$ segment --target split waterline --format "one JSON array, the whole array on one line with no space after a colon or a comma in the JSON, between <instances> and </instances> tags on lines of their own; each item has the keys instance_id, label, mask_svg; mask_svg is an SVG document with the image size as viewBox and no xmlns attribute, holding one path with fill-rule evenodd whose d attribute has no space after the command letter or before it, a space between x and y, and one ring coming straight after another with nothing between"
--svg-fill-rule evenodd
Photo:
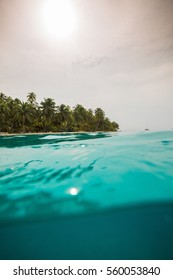
<instances>
[{"instance_id":1,"label":"split waterline","mask_svg":"<svg viewBox=\"0 0 173 280\"><path fill-rule=\"evenodd\" d=\"M110 249L104 249L102 255L90 248L90 252L80 249L75 252L57 254L52 250L38 254L38 258L71 258L121 258L128 257L128 249L112 248L119 242L126 240L129 248L137 236L142 240L146 238L141 231L144 226L143 232L155 242L151 251L147 251L142 256L147 258L147 253L151 258L155 256L154 248L160 243L163 248L157 249L158 255L169 259L173 254L170 250L173 246L169 244L173 234L173 131L151 132L127 133L87 133L39 135L24 135L0 136L0 237L5 238L5 232L12 233L18 228L18 236L24 231L32 233L32 228L40 226L45 231L47 227L57 230L57 239L62 238L63 234L62 229L71 231L75 241L81 236L82 240L86 239L84 229L86 225L91 241L90 247L94 248L98 242L97 237L101 234L98 230L103 231L106 244L113 242ZM141 244L139 239L141 249L137 250L129 256L140 257L146 246L147 240ZM22 254L23 258L33 257L29 249ZM11 253L1 251L0 255L8 257ZM131 237L125 238L125 230L131 232ZM106 233L104 227L109 227L113 230ZM12 257L17 259L15 252ZM71 228L76 224L76 230ZM136 231L140 231L140 238ZM95 231L93 233L93 223ZM15 247L14 241L12 247Z\"/></svg>"}]
</instances>

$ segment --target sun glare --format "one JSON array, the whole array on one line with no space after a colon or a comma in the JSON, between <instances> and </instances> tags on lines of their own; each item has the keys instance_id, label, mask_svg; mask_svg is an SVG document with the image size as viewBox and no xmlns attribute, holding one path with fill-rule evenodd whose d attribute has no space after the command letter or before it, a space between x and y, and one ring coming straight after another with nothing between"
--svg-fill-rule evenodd
<instances>
[{"instance_id":1,"label":"sun glare","mask_svg":"<svg viewBox=\"0 0 173 280\"><path fill-rule=\"evenodd\" d=\"M71 187L73 188L68 189L67 193L73 196L79 195L78 194L80 190L80 189L75 187Z\"/></svg>"},{"instance_id":2,"label":"sun glare","mask_svg":"<svg viewBox=\"0 0 173 280\"><path fill-rule=\"evenodd\" d=\"M73 0L46 0L44 4L43 11L43 19L45 28L48 34L49 34L55 38L62 40L64 40L68 39L76 32L77 28L77 17L75 8L73 4Z\"/></svg>"}]
</instances>

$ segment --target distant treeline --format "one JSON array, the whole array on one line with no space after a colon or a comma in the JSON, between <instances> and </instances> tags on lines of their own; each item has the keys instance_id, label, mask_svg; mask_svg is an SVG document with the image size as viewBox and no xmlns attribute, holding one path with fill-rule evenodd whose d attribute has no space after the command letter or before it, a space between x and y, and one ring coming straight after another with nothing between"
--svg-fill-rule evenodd
<instances>
[{"instance_id":1,"label":"distant treeline","mask_svg":"<svg viewBox=\"0 0 173 280\"><path fill-rule=\"evenodd\" d=\"M0 93L0 131L3 132L13 133L32 132L60 132L95 131L116 131L119 129L119 125L115 122L111 122L105 115L105 113L102 108L97 108L94 110L85 108L81 105L77 104L75 107L71 108L70 106L62 104L57 106L54 100L50 98L45 98L39 105L37 102L35 93L32 92L27 95L27 100L25 103L17 98L15 99L9 97L2 93Z\"/></svg>"}]
</instances>

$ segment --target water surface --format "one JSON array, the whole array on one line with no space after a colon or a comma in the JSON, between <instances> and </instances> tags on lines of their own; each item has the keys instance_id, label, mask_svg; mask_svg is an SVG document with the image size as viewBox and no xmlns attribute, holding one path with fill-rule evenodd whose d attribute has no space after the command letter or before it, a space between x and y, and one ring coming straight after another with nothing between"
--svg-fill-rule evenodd
<instances>
[{"instance_id":1,"label":"water surface","mask_svg":"<svg viewBox=\"0 0 173 280\"><path fill-rule=\"evenodd\" d=\"M163 132L141 132L129 134L123 133L96 133L25 135L0 137L0 222L1 226L0 236L8 246L8 250L3 247L2 257L9 258L10 254L14 258L34 258L22 232L29 233L31 237L35 230L33 239L37 241L37 245L44 240L42 235L46 233L48 228L52 228L51 235L55 231L57 237L56 243L61 253L57 253L49 248L37 250L36 258L67 258L78 259L136 258L173 258L173 252L173 223L173 130ZM68 231L72 231L73 244L78 244L78 250L74 250L73 245L68 253L64 251L69 241L63 234ZM20 254L14 253L19 235L24 244L25 248ZM106 245L102 253L98 253L99 242L98 237L101 233ZM89 252L81 246L81 242L86 242L87 237L86 229L90 237ZM133 249L135 240L139 242L138 248ZM122 247L121 242L127 243L127 248ZM149 244L148 251L146 251L146 244ZM64 246L60 241L62 237Z\"/></svg>"}]
</instances>

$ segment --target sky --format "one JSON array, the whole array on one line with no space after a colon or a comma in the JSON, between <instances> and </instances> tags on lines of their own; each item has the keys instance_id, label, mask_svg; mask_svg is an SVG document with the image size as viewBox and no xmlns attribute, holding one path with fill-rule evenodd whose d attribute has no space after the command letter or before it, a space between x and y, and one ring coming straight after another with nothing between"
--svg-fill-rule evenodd
<instances>
[{"instance_id":1,"label":"sky","mask_svg":"<svg viewBox=\"0 0 173 280\"><path fill-rule=\"evenodd\" d=\"M59 29L66 30L58 26L59 22L53 21L54 27L50 25L50 21L53 16L59 17L64 14L65 21L70 20L70 15L58 11L55 2L62 0L0 0L0 91L9 96L25 101L28 93L35 92L38 102L48 97L53 98L57 104L67 104L73 107L77 104L81 104L85 107L94 109L100 106L109 118L119 124L121 130L142 130L146 128L153 130L166 130L173 129L173 0L63 0L70 2L75 22L74 29L64 38L57 35ZM52 6L55 15L45 17L46 11ZM69 22L72 27L73 22Z\"/></svg>"}]
</instances>

